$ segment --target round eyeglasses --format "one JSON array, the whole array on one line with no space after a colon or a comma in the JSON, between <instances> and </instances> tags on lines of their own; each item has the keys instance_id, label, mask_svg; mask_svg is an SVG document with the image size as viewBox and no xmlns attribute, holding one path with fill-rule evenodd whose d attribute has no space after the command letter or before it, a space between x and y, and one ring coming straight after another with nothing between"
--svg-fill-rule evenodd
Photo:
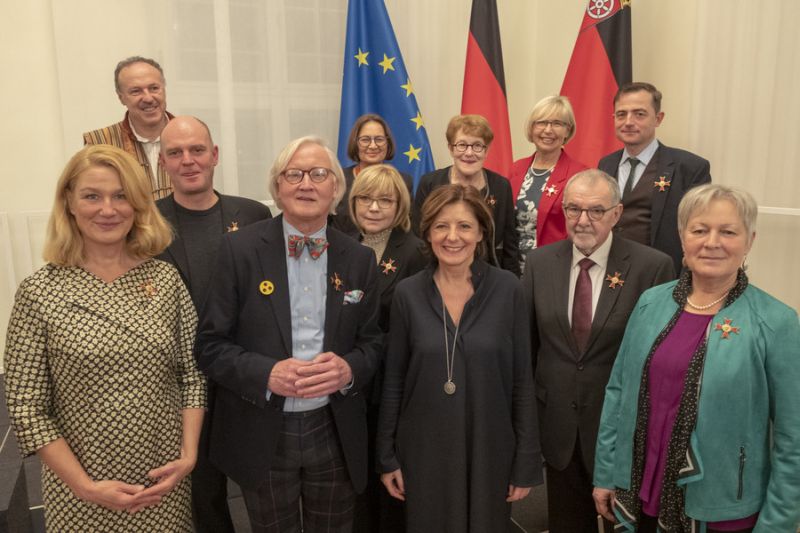
<instances>
[{"instance_id":1,"label":"round eyeglasses","mask_svg":"<svg viewBox=\"0 0 800 533\"><path fill-rule=\"evenodd\" d=\"M357 138L358 145L363 148L369 147L374 141L375 146L382 147L387 144L387 137L383 136L361 136Z\"/></svg>"},{"instance_id":2,"label":"round eyeglasses","mask_svg":"<svg viewBox=\"0 0 800 533\"><path fill-rule=\"evenodd\" d=\"M322 167L317 167L305 170L301 169L287 169L282 172L281 175L285 181L291 184L296 184L301 182L306 174L308 174L311 181L315 183L321 183L325 181L330 173L332 175L332 170Z\"/></svg>"},{"instance_id":3,"label":"round eyeglasses","mask_svg":"<svg viewBox=\"0 0 800 533\"><path fill-rule=\"evenodd\" d=\"M460 153L466 152L468 148L471 148L474 153L478 154L482 153L486 150L487 146L484 144L477 142L471 144L461 141L460 142L450 145L456 151Z\"/></svg>"}]
</instances>

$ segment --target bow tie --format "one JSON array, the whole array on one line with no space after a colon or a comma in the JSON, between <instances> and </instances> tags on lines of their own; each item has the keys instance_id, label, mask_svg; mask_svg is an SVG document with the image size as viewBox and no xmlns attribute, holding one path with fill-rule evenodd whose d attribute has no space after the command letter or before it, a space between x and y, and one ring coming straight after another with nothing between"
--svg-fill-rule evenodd
<instances>
[{"instance_id":1,"label":"bow tie","mask_svg":"<svg viewBox=\"0 0 800 533\"><path fill-rule=\"evenodd\" d=\"M329 245L328 241L324 238L310 238L306 236L298 235L289 235L288 240L288 251L289 257L299 258L302 253L304 247L307 247L311 258L315 260L319 258Z\"/></svg>"}]
</instances>

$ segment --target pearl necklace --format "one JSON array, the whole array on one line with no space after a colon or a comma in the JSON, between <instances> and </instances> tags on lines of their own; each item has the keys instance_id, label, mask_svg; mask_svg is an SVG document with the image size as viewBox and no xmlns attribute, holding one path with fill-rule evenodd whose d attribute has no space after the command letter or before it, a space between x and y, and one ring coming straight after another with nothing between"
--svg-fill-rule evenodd
<instances>
[{"instance_id":1,"label":"pearl necklace","mask_svg":"<svg viewBox=\"0 0 800 533\"><path fill-rule=\"evenodd\" d=\"M724 293L721 297L706 305L697 305L692 302L687 295L687 304L691 307L697 310L706 310L712 307L725 299L729 295L730 290Z\"/></svg>"}]
</instances>

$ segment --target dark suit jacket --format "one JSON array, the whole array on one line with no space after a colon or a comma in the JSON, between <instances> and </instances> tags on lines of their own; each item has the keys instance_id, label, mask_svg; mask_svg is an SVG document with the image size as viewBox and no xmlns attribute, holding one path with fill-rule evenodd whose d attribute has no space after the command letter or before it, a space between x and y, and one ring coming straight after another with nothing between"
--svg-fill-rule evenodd
<instances>
[{"instance_id":1,"label":"dark suit jacket","mask_svg":"<svg viewBox=\"0 0 800 533\"><path fill-rule=\"evenodd\" d=\"M671 259L661 252L635 242L614 236L608 257L607 272L613 276L616 272L625 284L611 288L605 280L594 315L590 336L585 352L579 353L568 318L569 279L572 256L572 241L564 240L536 249L528 253L523 283L531 318L531 342L542 450L545 461L558 470L565 468L573 454L576 437L579 438L583 461L588 472L593 472L595 446L606 385L631 312L641 293L651 287L674 279L674 273Z\"/></svg>"},{"instance_id":2,"label":"dark suit jacket","mask_svg":"<svg viewBox=\"0 0 800 533\"><path fill-rule=\"evenodd\" d=\"M659 142L658 155L659 166L657 175L670 182L670 186L662 193L658 187L653 187L650 238L651 246L671 256L676 272L680 272L683 255L677 227L677 211L679 203L686 191L695 186L711 182L710 164L707 160L687 151L669 147ZM619 150L602 158L598 164L598 168L616 178L623 151Z\"/></svg>"},{"instance_id":3,"label":"dark suit jacket","mask_svg":"<svg viewBox=\"0 0 800 533\"><path fill-rule=\"evenodd\" d=\"M197 339L199 365L217 384L210 429L210 460L229 477L244 487L255 491L266 481L282 425L284 397L274 394L266 401L267 385L273 365L292 354L290 306L282 220L281 216L253 224L223 237L217 272L201 316ZM327 237L330 245L326 253L328 275L338 274L344 285L338 292L330 282L327 291L323 351L332 351L345 359L353 372L353 387L345 394L330 394L330 405L351 480L357 492L365 487L367 470L367 434L364 396L361 391L369 382L378 365L381 355L381 335L377 327L376 274L373 252L333 228L328 228ZM362 289L364 297L357 303L344 304L345 292ZM270 281L275 289L269 295L260 291L261 281Z\"/></svg>"},{"instance_id":4,"label":"dark suit jacket","mask_svg":"<svg viewBox=\"0 0 800 533\"><path fill-rule=\"evenodd\" d=\"M220 233L235 231L255 222L270 218L271 214L269 208L257 201L241 197L224 195L216 193L219 198L222 214L222 227ZM174 194L170 195L157 201L156 205L164 218L169 222L173 229L174 239L166 250L160 254L157 258L173 264L178 270L187 288L191 288L188 261L182 239L178 231L178 222Z\"/></svg>"},{"instance_id":5,"label":"dark suit jacket","mask_svg":"<svg viewBox=\"0 0 800 533\"><path fill-rule=\"evenodd\" d=\"M349 200L350 194L355 177L354 173L355 165L343 169L346 183L346 189L345 194L336 209L336 214L329 217L329 224L341 231L354 238L359 238L360 233L350 216L349 209ZM402 178L408 189L410 197L413 201L413 177L406 173L400 172Z\"/></svg>"},{"instance_id":6,"label":"dark suit jacket","mask_svg":"<svg viewBox=\"0 0 800 533\"><path fill-rule=\"evenodd\" d=\"M517 228L515 210L515 202L512 196L511 186L507 178L485 168L488 196L487 200L491 208L495 227L494 248L489 251L495 256L497 266L510 271L520 276L519 238ZM414 199L411 212L413 231L419 236L422 206L430 193L436 188L450 183L449 173L451 166L428 173L421 177Z\"/></svg>"}]
</instances>

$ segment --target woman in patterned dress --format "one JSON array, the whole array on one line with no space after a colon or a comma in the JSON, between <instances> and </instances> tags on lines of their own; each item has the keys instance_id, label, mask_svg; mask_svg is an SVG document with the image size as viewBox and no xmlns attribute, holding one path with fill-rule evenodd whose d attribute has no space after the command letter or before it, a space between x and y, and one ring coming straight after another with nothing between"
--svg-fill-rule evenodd
<instances>
[{"instance_id":1,"label":"woman in patterned dress","mask_svg":"<svg viewBox=\"0 0 800 533\"><path fill-rule=\"evenodd\" d=\"M59 179L44 252L47 264L23 281L17 292L8 330L5 360L7 403L22 455L37 454L43 463L42 478L46 526L49 531L191 531L189 474L194 465L205 400L205 381L196 368L192 352L196 323L194 306L176 270L168 264L152 259L170 243L170 231L154 205L141 165L121 150L107 145L87 146L72 157Z\"/></svg>"},{"instance_id":2,"label":"woman in patterned dress","mask_svg":"<svg viewBox=\"0 0 800 533\"><path fill-rule=\"evenodd\" d=\"M526 254L537 247L567 238L566 224L562 208L563 189L569 179L576 173L585 169L585 165L571 158L562 147L574 136L576 129L574 113L568 98L561 96L549 96L539 101L532 110L525 127L526 136L536 147L535 153L514 163L509 180L511 185L516 208L516 227L519 234L520 262L523 269Z\"/></svg>"}]
</instances>

